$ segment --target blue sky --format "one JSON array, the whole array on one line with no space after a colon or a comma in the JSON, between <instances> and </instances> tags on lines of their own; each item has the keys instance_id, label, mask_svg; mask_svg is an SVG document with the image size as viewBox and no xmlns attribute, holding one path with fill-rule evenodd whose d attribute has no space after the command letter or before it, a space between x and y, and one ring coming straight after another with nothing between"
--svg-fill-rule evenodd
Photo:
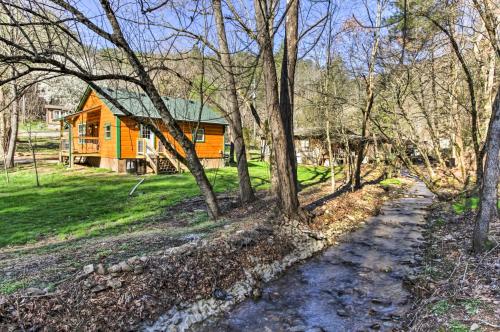
<instances>
[{"instance_id":1,"label":"blue sky","mask_svg":"<svg viewBox=\"0 0 500 332\"><path fill-rule=\"evenodd\" d=\"M189 26L190 31L202 34L205 26L209 27L208 38L215 43L215 38L212 20L207 21L199 14L190 25L189 14L194 12L196 2L201 6L210 4L209 1L198 2L192 1L171 1L176 4L172 6L167 5L153 14L147 15L153 25L146 26L147 21L145 16L140 13L139 1L131 0L115 0L111 2L118 15L124 18L131 18L140 22L142 24L134 24L125 20L121 20L122 27L126 32L130 41L139 48L146 47L149 41L161 40L167 35L171 35L173 31L165 26L172 25L176 27ZM353 15L363 16L364 8L359 0L352 1L337 1L333 4L337 9L334 16L337 28L341 26L342 22ZM327 6L326 2L316 1L303 1L301 3L302 8L301 23L302 29L316 21L325 14ZM99 26L104 27L109 31L109 26L98 1L94 0L73 1L76 6ZM229 40L235 50L241 48L248 40L245 35L228 22L227 27ZM242 17L249 17L248 24L253 28L253 1L246 0L233 2ZM185 38L176 38L175 43L180 49L191 46L194 42ZM154 6L164 0L147 1L150 6ZM280 1L280 13L282 13L286 1ZM164 45L175 42L172 40L163 40ZM224 14L230 14L226 8ZM276 41L281 39L279 34ZM227 7L223 3L223 8Z\"/></svg>"},{"instance_id":2,"label":"blue sky","mask_svg":"<svg viewBox=\"0 0 500 332\"><path fill-rule=\"evenodd\" d=\"M169 4L154 12L146 15L142 14L139 0L112 0L111 3L117 14L128 41L135 50L166 54L174 54L191 50L196 43L200 49L203 44L181 34L175 35L174 30L178 28L186 28L190 32L202 35L217 47L217 39L212 17L199 14L195 16L190 16L204 7L210 11L211 0L196 1L182 0L171 0ZM358 20L366 22L366 9L361 0L346 1L338 0L331 3L334 12L333 17L335 30L340 31L345 21L352 18L354 14ZM300 30L304 30L326 14L328 6L328 1L320 1L301 0L301 13ZM110 27L98 0L72 0L74 5L97 25L110 32ZM232 53L243 50L255 52L257 48L254 42L243 32L227 19L226 26L228 38ZM299 56L307 58L317 57L324 51L312 52L310 47L320 38L320 43L315 47L322 47L321 40L325 35L320 35L322 30L318 28L311 31L300 43ZM240 15L246 21L250 28L254 28L254 13L252 0L232 0ZM79 25L80 34L84 36L83 41L97 48L113 47L111 44ZM345 47L348 41L337 38L335 47L338 53L346 55ZM283 39L283 27L280 27L275 40L275 47L277 51L280 47ZM165 0L143 0L147 6L156 6ZM279 16L283 13L286 4L285 0L281 0ZM224 1L223 0L224 15L231 16ZM375 0L369 0L370 8L375 9ZM212 53L209 49L204 48L208 55Z\"/></svg>"}]
</instances>

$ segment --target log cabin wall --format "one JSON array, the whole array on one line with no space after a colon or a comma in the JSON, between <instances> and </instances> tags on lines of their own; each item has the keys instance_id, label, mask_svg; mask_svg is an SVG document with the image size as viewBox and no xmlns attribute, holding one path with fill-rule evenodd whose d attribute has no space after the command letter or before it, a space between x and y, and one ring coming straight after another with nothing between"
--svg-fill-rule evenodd
<instances>
[{"instance_id":1,"label":"log cabin wall","mask_svg":"<svg viewBox=\"0 0 500 332\"><path fill-rule=\"evenodd\" d=\"M92 91L82 108L82 112L70 117L69 121L71 124L73 141L74 153L87 153L98 152L101 157L110 158L116 158L116 134L115 117L112 113L93 91ZM79 124L85 124L85 137L96 137L98 140L98 151L93 151L92 147L94 144L85 143L82 139L79 138ZM112 128L110 140L105 138L105 126L110 124Z\"/></svg>"},{"instance_id":2,"label":"log cabin wall","mask_svg":"<svg viewBox=\"0 0 500 332\"><path fill-rule=\"evenodd\" d=\"M95 159L92 164L118 171L125 171L125 159L144 158L137 153L137 142L140 137L140 124L127 116L118 116L114 114L95 92L91 91L80 106L80 112L69 116L65 120L71 124L73 150L73 154L88 154ZM203 140L196 142L196 153L206 167L222 167L224 163L223 157L225 124L201 123L198 128L204 131ZM195 122L179 121L179 125L188 139L193 139L193 132L197 126ZM167 139L181 155L186 155L179 145L168 132L160 120L156 120L159 127ZM160 146L160 140L155 138L154 147L157 151ZM78 125L85 125L84 135L80 130ZM108 135L106 138L106 129L108 129Z\"/></svg>"},{"instance_id":3,"label":"log cabin wall","mask_svg":"<svg viewBox=\"0 0 500 332\"><path fill-rule=\"evenodd\" d=\"M85 137L98 137L99 141L99 153L102 158L132 159L137 158L137 142L140 132L140 124L134 120L126 116L116 116L109 109L100 99L93 90L85 101L82 108L82 112L74 115L71 119L74 147L74 153L89 153L91 149L86 149L84 144L79 144L79 124L87 124ZM204 159L222 159L224 147L224 125L207 123L201 123L198 128L204 131L204 140L196 143L196 151L199 158ZM196 127L196 123L192 122L180 121L179 125L188 138L192 139L192 133ZM164 126L160 123L159 127L168 140L176 149L181 155L185 155L179 144L173 138ZM106 125L111 125L111 138L105 138L105 129ZM155 139L155 146L156 150L159 146L159 140Z\"/></svg>"},{"instance_id":4,"label":"log cabin wall","mask_svg":"<svg viewBox=\"0 0 500 332\"><path fill-rule=\"evenodd\" d=\"M195 149L199 158L205 159L222 158L222 154L224 149L224 125L205 123L200 123L199 128L203 130L205 138L203 142L196 142ZM193 132L196 128L196 123L181 121L179 124L185 135L192 140ZM167 139L176 149L182 156L186 156L184 152L177 142L173 138L164 126L160 124L160 129Z\"/></svg>"}]
</instances>

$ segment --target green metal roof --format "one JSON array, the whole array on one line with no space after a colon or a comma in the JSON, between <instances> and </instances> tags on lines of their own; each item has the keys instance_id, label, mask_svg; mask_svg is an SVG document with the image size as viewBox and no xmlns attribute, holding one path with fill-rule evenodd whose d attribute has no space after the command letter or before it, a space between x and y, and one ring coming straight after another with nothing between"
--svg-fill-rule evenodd
<instances>
[{"instance_id":1,"label":"green metal roof","mask_svg":"<svg viewBox=\"0 0 500 332\"><path fill-rule=\"evenodd\" d=\"M206 105L201 106L201 102L179 98L162 97L162 98L170 113L176 120L181 121L209 123L227 125L226 121L222 115L210 107ZM108 88L102 89L113 98L119 102L124 108L135 116L142 117L157 118L161 118L159 113L148 96L142 93L133 92L126 90L116 90ZM112 113L118 116L125 116L125 114L111 103L107 98L96 92ZM80 112L87 98L90 93L91 89L87 89L81 101L75 112Z\"/></svg>"}]
</instances>

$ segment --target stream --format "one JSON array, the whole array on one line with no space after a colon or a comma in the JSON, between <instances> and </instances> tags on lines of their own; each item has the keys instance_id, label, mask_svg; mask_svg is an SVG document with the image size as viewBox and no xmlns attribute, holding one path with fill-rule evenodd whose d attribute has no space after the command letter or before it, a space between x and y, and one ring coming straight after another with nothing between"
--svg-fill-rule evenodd
<instances>
[{"instance_id":1,"label":"stream","mask_svg":"<svg viewBox=\"0 0 500 332\"><path fill-rule=\"evenodd\" d=\"M291 268L278 279L267 284L262 291L262 297L257 300L247 299L222 316L211 318L192 327L192 331L359 331L390 331L400 328L402 315L410 308L410 295L403 285L404 277L412 272L414 266L421 258L417 252L423 241L422 232L425 221L426 208L432 203L433 195L422 182L417 182L404 197L384 203L380 214L367 220L365 227L346 236L339 245L333 246L312 258Z\"/></svg>"}]
</instances>

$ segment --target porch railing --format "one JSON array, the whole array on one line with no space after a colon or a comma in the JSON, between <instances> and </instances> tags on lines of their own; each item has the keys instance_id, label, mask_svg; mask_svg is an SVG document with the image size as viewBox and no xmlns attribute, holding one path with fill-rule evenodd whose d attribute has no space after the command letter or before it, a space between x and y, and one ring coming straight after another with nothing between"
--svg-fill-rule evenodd
<instances>
[{"instance_id":1,"label":"porch railing","mask_svg":"<svg viewBox=\"0 0 500 332\"><path fill-rule=\"evenodd\" d=\"M70 145L69 139L61 139L61 148L60 146L61 151L69 151Z\"/></svg>"},{"instance_id":2,"label":"porch railing","mask_svg":"<svg viewBox=\"0 0 500 332\"><path fill-rule=\"evenodd\" d=\"M76 138L78 144L75 144L75 152L86 153L94 153L99 152L100 148L99 143L99 138L97 137L85 136L80 136Z\"/></svg>"},{"instance_id":3,"label":"porch railing","mask_svg":"<svg viewBox=\"0 0 500 332\"><path fill-rule=\"evenodd\" d=\"M100 150L99 137L84 136L80 136L72 139L72 153L98 153ZM61 140L61 151L65 152L70 150L70 141L67 137Z\"/></svg>"},{"instance_id":4,"label":"porch railing","mask_svg":"<svg viewBox=\"0 0 500 332\"><path fill-rule=\"evenodd\" d=\"M167 152L166 149L161 141L158 141L158 152L161 153L165 153Z\"/></svg>"},{"instance_id":5,"label":"porch railing","mask_svg":"<svg viewBox=\"0 0 500 332\"><path fill-rule=\"evenodd\" d=\"M146 148L147 144L146 139L142 138L138 138L137 141L137 155L140 156L145 156L146 152Z\"/></svg>"},{"instance_id":6,"label":"porch railing","mask_svg":"<svg viewBox=\"0 0 500 332\"><path fill-rule=\"evenodd\" d=\"M179 161L171 156L171 155L166 149L161 142L158 142L158 147L156 148L150 143L148 139L138 138L137 141L137 157L141 158L145 158L151 165L156 173L158 166L158 162L160 158L167 158L177 171L180 171L182 168Z\"/></svg>"}]
</instances>

